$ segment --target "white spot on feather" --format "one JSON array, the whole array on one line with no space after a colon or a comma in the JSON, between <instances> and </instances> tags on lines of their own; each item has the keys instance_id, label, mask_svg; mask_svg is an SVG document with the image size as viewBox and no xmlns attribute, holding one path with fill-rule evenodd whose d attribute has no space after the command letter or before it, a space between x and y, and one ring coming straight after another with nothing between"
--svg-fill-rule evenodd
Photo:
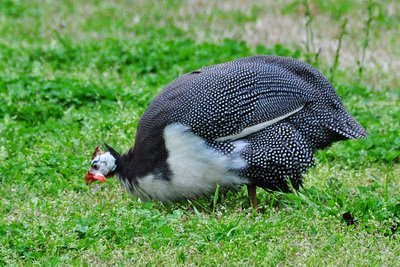
<instances>
[{"instance_id":1,"label":"white spot on feather","mask_svg":"<svg viewBox=\"0 0 400 267\"><path fill-rule=\"evenodd\" d=\"M164 202L184 198L192 198L201 195L214 192L217 185L224 187L234 186L247 183L248 181L239 177L233 170L244 168L247 164L240 156L241 152L245 149L247 143L243 141L234 142L235 148L233 152L229 155L224 155L207 146L204 140L190 132L188 127L178 124L173 124L166 127L164 131L165 146L168 151L168 157L167 162L172 172L172 176L169 181L155 175L151 174L137 180L139 189L144 192L138 195L145 200L148 198L158 199Z\"/></svg>"},{"instance_id":2,"label":"white spot on feather","mask_svg":"<svg viewBox=\"0 0 400 267\"><path fill-rule=\"evenodd\" d=\"M269 126L286 118L296 113L301 110L303 106L291 112L284 115L278 117L274 119L257 124L243 129L240 133L223 137L220 137L216 139L216 141L220 141L235 140L239 139L259 131Z\"/></svg>"}]
</instances>

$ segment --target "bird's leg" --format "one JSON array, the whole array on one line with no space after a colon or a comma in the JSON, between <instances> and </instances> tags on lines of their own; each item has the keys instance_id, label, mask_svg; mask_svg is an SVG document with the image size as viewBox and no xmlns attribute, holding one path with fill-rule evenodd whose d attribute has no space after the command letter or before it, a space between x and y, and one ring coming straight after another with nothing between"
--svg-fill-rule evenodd
<instances>
[{"instance_id":1,"label":"bird's leg","mask_svg":"<svg viewBox=\"0 0 400 267\"><path fill-rule=\"evenodd\" d=\"M252 206L254 210L257 210L258 208L256 196L256 186L254 185L247 185L248 195Z\"/></svg>"}]
</instances>

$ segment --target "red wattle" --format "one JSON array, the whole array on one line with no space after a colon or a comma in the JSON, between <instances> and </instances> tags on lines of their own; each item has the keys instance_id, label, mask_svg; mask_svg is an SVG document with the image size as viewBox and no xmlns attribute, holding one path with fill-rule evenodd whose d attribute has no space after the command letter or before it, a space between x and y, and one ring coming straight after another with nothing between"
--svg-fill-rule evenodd
<instances>
[{"instance_id":1,"label":"red wattle","mask_svg":"<svg viewBox=\"0 0 400 267\"><path fill-rule=\"evenodd\" d=\"M87 173L85 177L85 181L87 185L88 185L93 182L97 180L98 181L102 182L102 183L106 182L106 180L104 176L95 174L88 172Z\"/></svg>"}]
</instances>

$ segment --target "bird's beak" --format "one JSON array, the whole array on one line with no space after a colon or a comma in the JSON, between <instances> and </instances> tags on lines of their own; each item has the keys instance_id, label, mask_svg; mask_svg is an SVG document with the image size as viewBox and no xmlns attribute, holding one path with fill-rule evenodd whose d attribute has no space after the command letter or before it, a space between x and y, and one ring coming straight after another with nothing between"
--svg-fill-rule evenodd
<instances>
[{"instance_id":1,"label":"bird's beak","mask_svg":"<svg viewBox=\"0 0 400 267\"><path fill-rule=\"evenodd\" d=\"M87 185L88 185L93 182L97 180L98 181L102 182L102 183L106 182L106 179L104 175L100 174L96 174L89 172L88 171L85 177L85 181Z\"/></svg>"}]
</instances>

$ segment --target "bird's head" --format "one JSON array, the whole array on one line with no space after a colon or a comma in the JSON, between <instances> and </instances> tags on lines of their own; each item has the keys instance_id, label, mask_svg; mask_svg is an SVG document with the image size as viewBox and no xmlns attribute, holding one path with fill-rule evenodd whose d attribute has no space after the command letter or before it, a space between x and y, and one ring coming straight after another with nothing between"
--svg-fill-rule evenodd
<instances>
[{"instance_id":1,"label":"bird's head","mask_svg":"<svg viewBox=\"0 0 400 267\"><path fill-rule=\"evenodd\" d=\"M112 177L115 173L117 168L117 160L120 156L112 148L106 145L108 151L104 151L98 146L96 147L92 157L89 170L85 177L85 181L87 185L97 180L103 183L108 178Z\"/></svg>"}]
</instances>

